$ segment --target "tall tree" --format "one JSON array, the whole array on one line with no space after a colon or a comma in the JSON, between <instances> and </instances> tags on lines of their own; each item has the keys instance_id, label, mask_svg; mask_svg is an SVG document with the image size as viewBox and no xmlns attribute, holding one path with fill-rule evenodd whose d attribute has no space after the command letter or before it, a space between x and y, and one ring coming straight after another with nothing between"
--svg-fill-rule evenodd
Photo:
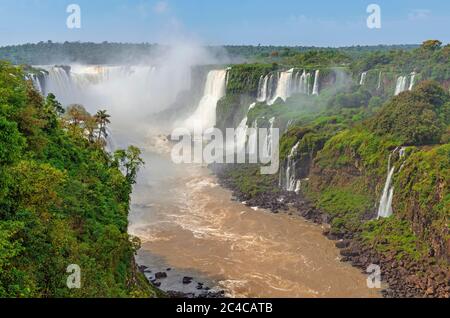
<instances>
[{"instance_id":1,"label":"tall tree","mask_svg":"<svg viewBox=\"0 0 450 318\"><path fill-rule=\"evenodd\" d=\"M119 150L114 153L115 166L124 169L125 175L130 185L136 183L136 177L140 167L144 165L145 163L141 156L142 152L138 147L130 145L127 150Z\"/></svg>"},{"instance_id":2,"label":"tall tree","mask_svg":"<svg viewBox=\"0 0 450 318\"><path fill-rule=\"evenodd\" d=\"M98 141L100 141L102 137L103 135L105 139L108 137L107 130L107 124L111 123L109 119L111 117L107 112L106 110L99 110L94 117L99 127L97 128L99 129L98 136Z\"/></svg>"}]
</instances>

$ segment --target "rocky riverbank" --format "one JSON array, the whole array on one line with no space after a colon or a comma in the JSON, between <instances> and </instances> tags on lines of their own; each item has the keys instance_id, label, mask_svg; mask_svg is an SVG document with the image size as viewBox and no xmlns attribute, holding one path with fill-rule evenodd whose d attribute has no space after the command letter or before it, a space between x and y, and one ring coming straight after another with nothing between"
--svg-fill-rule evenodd
<instances>
[{"instance_id":1,"label":"rocky riverbank","mask_svg":"<svg viewBox=\"0 0 450 318\"><path fill-rule=\"evenodd\" d=\"M172 268L168 268L164 271L154 272L147 266L142 265L137 268L146 277L153 287L159 289L161 293L170 298L184 298L188 299L201 298L225 298L225 291L209 287L205 283L197 281L195 278L188 276L180 276L178 272ZM162 283L168 281L170 281L171 290L161 290Z\"/></svg>"},{"instance_id":2,"label":"rocky riverbank","mask_svg":"<svg viewBox=\"0 0 450 318\"><path fill-rule=\"evenodd\" d=\"M434 258L424 259L419 261L410 259L393 252L381 253L364 244L358 232L351 233L347 231L335 231L329 226L332 220L329 215L317 208L301 194L297 194L292 192L280 191L275 183L272 189L251 194L244 191L237 184L232 172L236 167L232 165L212 165L211 169L217 177L221 186L231 190L235 199L251 207L256 207L266 209L276 213L282 212L297 215L317 224L325 225L324 235L331 240L336 241L336 247L340 249L341 261L350 263L364 272L371 264L380 265L382 280L388 287L380 292L385 298L422 298L426 297L441 298L450 298L450 275L444 266L440 266Z\"/></svg>"}]
</instances>

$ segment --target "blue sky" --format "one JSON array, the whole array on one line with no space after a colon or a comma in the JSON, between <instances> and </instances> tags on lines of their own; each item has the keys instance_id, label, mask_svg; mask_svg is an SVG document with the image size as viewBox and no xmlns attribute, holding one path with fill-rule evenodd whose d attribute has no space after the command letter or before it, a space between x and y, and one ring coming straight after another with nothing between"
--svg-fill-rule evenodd
<instances>
[{"instance_id":1,"label":"blue sky","mask_svg":"<svg viewBox=\"0 0 450 318\"><path fill-rule=\"evenodd\" d=\"M450 43L450 1L446 0L347 0L343 1L319 0L135 0L0 0L0 45L4 45L43 41L81 41L154 42L165 43L182 38L194 39L205 44L247 44L302 45L329 46L419 43L427 39L438 39L446 43ZM366 23L367 16L366 9L371 2L381 6L382 29L368 29ZM67 6L72 3L80 4L82 28L75 30L66 28Z\"/></svg>"}]
</instances>

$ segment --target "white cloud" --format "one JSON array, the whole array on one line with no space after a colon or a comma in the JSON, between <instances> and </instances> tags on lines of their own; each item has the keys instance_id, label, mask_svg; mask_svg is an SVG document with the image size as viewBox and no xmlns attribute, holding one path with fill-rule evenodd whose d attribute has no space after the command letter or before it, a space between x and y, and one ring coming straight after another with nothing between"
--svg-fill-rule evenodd
<instances>
[{"instance_id":1,"label":"white cloud","mask_svg":"<svg viewBox=\"0 0 450 318\"><path fill-rule=\"evenodd\" d=\"M416 10L411 10L408 15L408 18L411 20L425 20L431 17L432 12L428 9L414 9Z\"/></svg>"},{"instance_id":2,"label":"white cloud","mask_svg":"<svg viewBox=\"0 0 450 318\"><path fill-rule=\"evenodd\" d=\"M167 1L158 1L153 8L153 11L159 14L162 14L168 11L169 5Z\"/></svg>"}]
</instances>

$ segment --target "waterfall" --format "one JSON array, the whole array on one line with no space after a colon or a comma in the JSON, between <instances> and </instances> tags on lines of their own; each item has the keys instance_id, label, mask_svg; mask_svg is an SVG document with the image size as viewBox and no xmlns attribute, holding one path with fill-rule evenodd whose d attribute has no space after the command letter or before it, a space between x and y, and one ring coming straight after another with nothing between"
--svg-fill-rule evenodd
<instances>
[{"instance_id":1,"label":"waterfall","mask_svg":"<svg viewBox=\"0 0 450 318\"><path fill-rule=\"evenodd\" d=\"M378 218L386 218L390 217L393 213L392 207L392 203L394 192L394 188L392 185L393 176L395 172L395 167L391 167L391 163L392 153L389 158L388 169L388 175L385 184L382 196L380 202L378 212Z\"/></svg>"},{"instance_id":2,"label":"waterfall","mask_svg":"<svg viewBox=\"0 0 450 318\"><path fill-rule=\"evenodd\" d=\"M291 68L290 70L269 74L265 76L261 76L258 85L257 102L267 102L268 105L272 105L279 98L285 101L294 94L304 94L309 95L311 90L310 83L311 74L306 72L304 69L302 73L298 72Z\"/></svg>"},{"instance_id":3,"label":"waterfall","mask_svg":"<svg viewBox=\"0 0 450 318\"><path fill-rule=\"evenodd\" d=\"M297 154L298 149L300 144L300 142L298 142L291 150L290 154L288 156L286 171L286 190L291 192L296 191L296 193L299 189L299 186L298 181L296 177L296 164L295 157Z\"/></svg>"},{"instance_id":4,"label":"waterfall","mask_svg":"<svg viewBox=\"0 0 450 318\"><path fill-rule=\"evenodd\" d=\"M378 81L377 90L380 90L381 89L382 81L382 71L379 72L379 77Z\"/></svg>"},{"instance_id":5,"label":"waterfall","mask_svg":"<svg viewBox=\"0 0 450 318\"><path fill-rule=\"evenodd\" d=\"M271 105L279 98L280 98L284 101L286 101L292 94L292 85L294 69L290 69L290 70L282 72L279 75L278 81L276 86L276 90L274 96L269 100L268 104Z\"/></svg>"},{"instance_id":6,"label":"waterfall","mask_svg":"<svg viewBox=\"0 0 450 318\"><path fill-rule=\"evenodd\" d=\"M249 155L256 157L258 153L258 123L257 119L255 119L251 126L253 130L248 138L248 145Z\"/></svg>"},{"instance_id":7,"label":"waterfall","mask_svg":"<svg viewBox=\"0 0 450 318\"><path fill-rule=\"evenodd\" d=\"M315 75L314 81L313 90L312 94L315 95L319 95L319 80L320 70L316 70Z\"/></svg>"},{"instance_id":8,"label":"waterfall","mask_svg":"<svg viewBox=\"0 0 450 318\"><path fill-rule=\"evenodd\" d=\"M236 136L235 140L237 147L237 149L238 153L246 150L247 140L248 127L247 123L248 119L248 113L251 109L255 107L256 103L252 103L249 107L247 114L243 120L241 122L236 129L235 136Z\"/></svg>"},{"instance_id":9,"label":"waterfall","mask_svg":"<svg viewBox=\"0 0 450 318\"><path fill-rule=\"evenodd\" d=\"M268 92L268 87L270 76L268 75L264 76L261 76L259 84L258 91L257 101L259 102L263 102L267 100Z\"/></svg>"},{"instance_id":10,"label":"waterfall","mask_svg":"<svg viewBox=\"0 0 450 318\"><path fill-rule=\"evenodd\" d=\"M414 87L417 73L416 72L412 72L410 75L409 86L408 83L408 76L400 76L397 80L395 92L395 95L398 95L403 92L407 90L411 91Z\"/></svg>"},{"instance_id":11,"label":"waterfall","mask_svg":"<svg viewBox=\"0 0 450 318\"><path fill-rule=\"evenodd\" d=\"M209 128L213 128L216 123L216 109L217 103L226 93L226 84L227 70L213 70L208 73L203 96L194 114L185 121L186 126L193 131L197 129L201 129L201 132Z\"/></svg>"},{"instance_id":12,"label":"waterfall","mask_svg":"<svg viewBox=\"0 0 450 318\"><path fill-rule=\"evenodd\" d=\"M37 91L43 95L44 95L46 81L47 75L45 71L40 71L40 72L36 74L32 74L28 75L25 76L27 80L31 80L34 87Z\"/></svg>"},{"instance_id":13,"label":"waterfall","mask_svg":"<svg viewBox=\"0 0 450 318\"><path fill-rule=\"evenodd\" d=\"M248 117L245 117L241 122L236 129L235 136L235 141L237 148L237 152L239 153L246 150L245 149L247 141L247 136L248 124L247 126Z\"/></svg>"},{"instance_id":14,"label":"waterfall","mask_svg":"<svg viewBox=\"0 0 450 318\"><path fill-rule=\"evenodd\" d=\"M124 105L136 104L136 106L148 105L149 100L161 106L167 106L174 102L176 96L172 93L163 94L163 87L167 86L168 78L162 69L158 70L153 66L37 66L45 71L31 77L36 88L44 96L53 93L64 106L72 104L81 104L93 112L100 106L107 107L109 111L117 110L123 110ZM179 74L170 82L173 87L178 87L179 82L186 82L181 78L184 74Z\"/></svg>"},{"instance_id":15,"label":"waterfall","mask_svg":"<svg viewBox=\"0 0 450 318\"><path fill-rule=\"evenodd\" d=\"M278 78L276 75L272 74L269 77L267 91L266 97L266 101L271 100L273 97L275 93L276 87L278 82Z\"/></svg>"},{"instance_id":16,"label":"waterfall","mask_svg":"<svg viewBox=\"0 0 450 318\"><path fill-rule=\"evenodd\" d=\"M306 94L309 95L310 91L309 84L311 75L304 70L298 81L297 92L302 94Z\"/></svg>"},{"instance_id":17,"label":"waterfall","mask_svg":"<svg viewBox=\"0 0 450 318\"><path fill-rule=\"evenodd\" d=\"M266 151L265 153L269 156L271 156L272 152L272 131L274 127L275 119L275 117L272 117L269 121L269 125L270 123L268 134L266 135L265 144Z\"/></svg>"},{"instance_id":18,"label":"waterfall","mask_svg":"<svg viewBox=\"0 0 450 318\"><path fill-rule=\"evenodd\" d=\"M406 153L406 148L404 147L400 148L398 147L390 154L388 162L388 173L379 205L378 212L378 218L387 218L393 215L393 210L392 205L394 193L393 179L395 172L395 165L392 165L392 161L393 155L398 152L399 158L404 160ZM404 165L399 169L401 170Z\"/></svg>"},{"instance_id":19,"label":"waterfall","mask_svg":"<svg viewBox=\"0 0 450 318\"><path fill-rule=\"evenodd\" d=\"M412 91L414 87L415 83L415 79L417 74L414 72L412 72L411 75L410 83L409 87L409 91Z\"/></svg>"},{"instance_id":20,"label":"waterfall","mask_svg":"<svg viewBox=\"0 0 450 318\"><path fill-rule=\"evenodd\" d=\"M367 75L367 72L363 72L361 75L360 80L360 86L363 86L365 83Z\"/></svg>"},{"instance_id":21,"label":"waterfall","mask_svg":"<svg viewBox=\"0 0 450 318\"><path fill-rule=\"evenodd\" d=\"M45 96L51 93L55 94L63 103L68 100L70 100L73 95L76 95L76 92L70 76L70 71L62 67L55 66L48 69L47 68L48 74L46 77L46 85L45 90L42 91L43 95Z\"/></svg>"},{"instance_id":22,"label":"waterfall","mask_svg":"<svg viewBox=\"0 0 450 318\"><path fill-rule=\"evenodd\" d=\"M405 91L406 90L407 82L407 77L405 76L400 76L397 80L396 86L395 93L396 96Z\"/></svg>"},{"instance_id":23,"label":"waterfall","mask_svg":"<svg viewBox=\"0 0 450 318\"><path fill-rule=\"evenodd\" d=\"M38 92L42 94L43 94L43 89L38 76L34 74L31 77L31 78L33 85Z\"/></svg>"}]
</instances>

